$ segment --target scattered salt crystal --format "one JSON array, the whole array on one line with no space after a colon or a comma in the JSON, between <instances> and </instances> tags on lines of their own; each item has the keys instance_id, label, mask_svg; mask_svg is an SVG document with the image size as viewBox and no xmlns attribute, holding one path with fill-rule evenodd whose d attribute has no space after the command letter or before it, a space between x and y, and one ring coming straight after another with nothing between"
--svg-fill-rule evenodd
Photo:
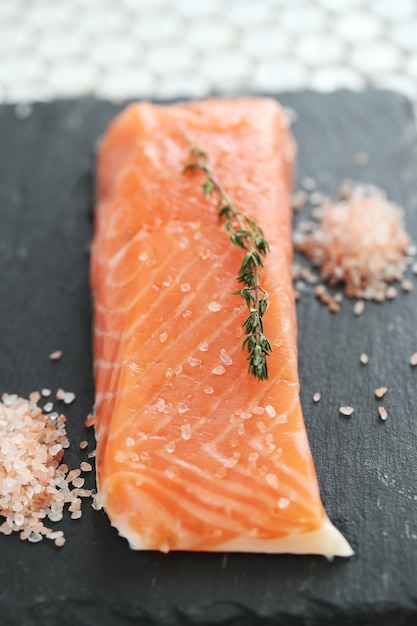
<instances>
[{"instance_id":1,"label":"scattered salt crystal","mask_svg":"<svg viewBox=\"0 0 417 626\"><path fill-rule=\"evenodd\" d=\"M380 399L384 397L387 392L387 387L382 387L375 389L375 394L376 398Z\"/></svg>"},{"instance_id":2,"label":"scattered salt crystal","mask_svg":"<svg viewBox=\"0 0 417 626\"><path fill-rule=\"evenodd\" d=\"M174 372L177 376L180 375L183 369L182 365L178 364L180 365L178 365L174 368Z\"/></svg>"},{"instance_id":3,"label":"scattered salt crystal","mask_svg":"<svg viewBox=\"0 0 417 626\"><path fill-rule=\"evenodd\" d=\"M360 360L361 364L365 365L368 364L369 360L369 358L367 354L366 353L362 353L360 356Z\"/></svg>"},{"instance_id":4,"label":"scattered salt crystal","mask_svg":"<svg viewBox=\"0 0 417 626\"><path fill-rule=\"evenodd\" d=\"M413 289L413 285L411 281L407 279L405 280L403 280L401 284L402 290L405 292L411 292Z\"/></svg>"},{"instance_id":5,"label":"scattered salt crystal","mask_svg":"<svg viewBox=\"0 0 417 626\"><path fill-rule=\"evenodd\" d=\"M209 395L214 393L214 389L210 386L206 386L204 389L204 394L205 392L208 396Z\"/></svg>"},{"instance_id":6,"label":"scattered salt crystal","mask_svg":"<svg viewBox=\"0 0 417 626\"><path fill-rule=\"evenodd\" d=\"M103 506L100 494L98 493L96 493L93 498L92 507L95 510L100 510L104 507Z\"/></svg>"},{"instance_id":7,"label":"scattered salt crystal","mask_svg":"<svg viewBox=\"0 0 417 626\"><path fill-rule=\"evenodd\" d=\"M64 389L60 388L59 388L56 393L56 399L60 401L64 400L64 398L66 393Z\"/></svg>"},{"instance_id":8,"label":"scattered salt crystal","mask_svg":"<svg viewBox=\"0 0 417 626\"><path fill-rule=\"evenodd\" d=\"M82 511L80 510L76 510L71 513L71 519L78 519L82 517Z\"/></svg>"},{"instance_id":9,"label":"scattered salt crystal","mask_svg":"<svg viewBox=\"0 0 417 626\"><path fill-rule=\"evenodd\" d=\"M63 401L65 404L69 404L72 403L75 399L75 394L72 392L66 392L64 398L63 397Z\"/></svg>"},{"instance_id":10,"label":"scattered salt crystal","mask_svg":"<svg viewBox=\"0 0 417 626\"><path fill-rule=\"evenodd\" d=\"M175 451L176 445L174 441L170 441L172 442L168 442L165 446L165 450L170 454L174 453Z\"/></svg>"},{"instance_id":11,"label":"scattered salt crystal","mask_svg":"<svg viewBox=\"0 0 417 626\"><path fill-rule=\"evenodd\" d=\"M193 357L189 357L188 360L189 365L193 367L200 365L202 361L201 360L201 359Z\"/></svg>"},{"instance_id":12,"label":"scattered salt crystal","mask_svg":"<svg viewBox=\"0 0 417 626\"><path fill-rule=\"evenodd\" d=\"M88 442L86 440L82 440L84 441L81 441L79 445L80 449L86 449L88 446Z\"/></svg>"},{"instance_id":13,"label":"scattered salt crystal","mask_svg":"<svg viewBox=\"0 0 417 626\"><path fill-rule=\"evenodd\" d=\"M182 283L180 287L182 292L187 292L191 291L191 285L188 283Z\"/></svg>"},{"instance_id":14,"label":"scattered salt crystal","mask_svg":"<svg viewBox=\"0 0 417 626\"><path fill-rule=\"evenodd\" d=\"M51 402L49 402L45 404L43 408L43 411L47 413L51 412L53 408L53 403Z\"/></svg>"},{"instance_id":15,"label":"scattered salt crystal","mask_svg":"<svg viewBox=\"0 0 417 626\"><path fill-rule=\"evenodd\" d=\"M220 366L216 366L212 371L213 374L218 375L222 375L224 374L226 370L225 369L222 365L218 365Z\"/></svg>"},{"instance_id":16,"label":"scattered salt crystal","mask_svg":"<svg viewBox=\"0 0 417 626\"><path fill-rule=\"evenodd\" d=\"M417 352L414 352L410 358L410 363L413 367L417 366Z\"/></svg>"},{"instance_id":17,"label":"scattered salt crystal","mask_svg":"<svg viewBox=\"0 0 417 626\"><path fill-rule=\"evenodd\" d=\"M158 412L162 413L165 411L166 405L165 400L162 398L158 398L155 404L156 407Z\"/></svg>"},{"instance_id":18,"label":"scattered salt crystal","mask_svg":"<svg viewBox=\"0 0 417 626\"><path fill-rule=\"evenodd\" d=\"M64 537L58 537L54 542L57 547L61 547L65 544L65 540L66 541Z\"/></svg>"},{"instance_id":19,"label":"scattered salt crystal","mask_svg":"<svg viewBox=\"0 0 417 626\"><path fill-rule=\"evenodd\" d=\"M317 403L319 402L321 398L321 394L320 392L316 392L313 396L313 400L316 404Z\"/></svg>"},{"instance_id":20,"label":"scattered salt crystal","mask_svg":"<svg viewBox=\"0 0 417 626\"><path fill-rule=\"evenodd\" d=\"M365 308L365 304L363 300L360 300L356 302L354 306L353 311L356 316L361 316Z\"/></svg>"},{"instance_id":21,"label":"scattered salt crystal","mask_svg":"<svg viewBox=\"0 0 417 626\"><path fill-rule=\"evenodd\" d=\"M416 274L417 274L417 262L415 262L414 264L413 262L412 269L411 267L413 273Z\"/></svg>"},{"instance_id":22,"label":"scattered salt crystal","mask_svg":"<svg viewBox=\"0 0 417 626\"><path fill-rule=\"evenodd\" d=\"M183 414L189 411L189 410L188 406L184 403L179 403L178 408L178 412L179 414Z\"/></svg>"},{"instance_id":23,"label":"scattered salt crystal","mask_svg":"<svg viewBox=\"0 0 417 626\"><path fill-rule=\"evenodd\" d=\"M266 405L265 408L265 410L267 414L270 418L274 418L276 416L276 412L275 408L271 405Z\"/></svg>"},{"instance_id":24,"label":"scattered salt crystal","mask_svg":"<svg viewBox=\"0 0 417 626\"><path fill-rule=\"evenodd\" d=\"M323 199L323 194L317 191L314 191L314 192L310 194L309 199L311 204L316 205L320 205Z\"/></svg>"},{"instance_id":25,"label":"scattered salt crystal","mask_svg":"<svg viewBox=\"0 0 417 626\"><path fill-rule=\"evenodd\" d=\"M139 258L139 260L144 262L148 260L149 260L149 256L148 252L144 251L142 252L141 252L138 258Z\"/></svg>"},{"instance_id":26,"label":"scattered salt crystal","mask_svg":"<svg viewBox=\"0 0 417 626\"><path fill-rule=\"evenodd\" d=\"M221 306L218 302L214 301L211 301L208 306L208 309L213 312L217 312L217 311L221 310Z\"/></svg>"},{"instance_id":27,"label":"scattered salt crystal","mask_svg":"<svg viewBox=\"0 0 417 626\"><path fill-rule=\"evenodd\" d=\"M302 181L302 187L307 191L313 191L316 187L316 182L314 178L310 177L305 177Z\"/></svg>"},{"instance_id":28,"label":"scattered salt crystal","mask_svg":"<svg viewBox=\"0 0 417 626\"><path fill-rule=\"evenodd\" d=\"M354 408L350 406L343 406L339 408L339 411L342 415L347 416L351 416L353 413L354 412Z\"/></svg>"},{"instance_id":29,"label":"scattered salt crystal","mask_svg":"<svg viewBox=\"0 0 417 626\"><path fill-rule=\"evenodd\" d=\"M203 352L206 352L209 348L209 344L205 342L204 342L199 345L199 350Z\"/></svg>"},{"instance_id":30,"label":"scattered salt crystal","mask_svg":"<svg viewBox=\"0 0 417 626\"><path fill-rule=\"evenodd\" d=\"M383 406L379 406L381 407L378 407L379 417L380 415L381 420L386 421L388 416L388 414L386 410Z\"/></svg>"},{"instance_id":31,"label":"scattered salt crystal","mask_svg":"<svg viewBox=\"0 0 417 626\"><path fill-rule=\"evenodd\" d=\"M398 296L397 291L394 286L391 285L387 288L386 293L386 298L389 300L395 299Z\"/></svg>"},{"instance_id":32,"label":"scattered salt crystal","mask_svg":"<svg viewBox=\"0 0 417 626\"><path fill-rule=\"evenodd\" d=\"M220 351L220 359L222 362L224 364L228 366L233 364L233 360L230 356L226 350L227 349L222 348Z\"/></svg>"},{"instance_id":33,"label":"scattered salt crystal","mask_svg":"<svg viewBox=\"0 0 417 626\"><path fill-rule=\"evenodd\" d=\"M135 440L131 437L127 437L125 440L125 445L128 447L133 447L135 444ZM82 470L82 467L81 468Z\"/></svg>"},{"instance_id":34,"label":"scattered salt crystal","mask_svg":"<svg viewBox=\"0 0 417 626\"><path fill-rule=\"evenodd\" d=\"M33 532L29 535L28 540L31 543L36 543L42 541L43 537L42 536L39 532Z\"/></svg>"},{"instance_id":35,"label":"scattered salt crystal","mask_svg":"<svg viewBox=\"0 0 417 626\"><path fill-rule=\"evenodd\" d=\"M271 473L267 473L265 477L266 482L272 487L276 489L279 487L279 483L278 478L275 474Z\"/></svg>"},{"instance_id":36,"label":"scattered salt crystal","mask_svg":"<svg viewBox=\"0 0 417 626\"><path fill-rule=\"evenodd\" d=\"M29 400L34 403L37 404L41 398L41 394L37 391L35 391L29 394Z\"/></svg>"},{"instance_id":37,"label":"scattered salt crystal","mask_svg":"<svg viewBox=\"0 0 417 626\"><path fill-rule=\"evenodd\" d=\"M189 423L186 424L181 426L181 435L182 439L186 440L186 441L191 439L192 435L191 427Z\"/></svg>"},{"instance_id":38,"label":"scattered salt crystal","mask_svg":"<svg viewBox=\"0 0 417 626\"><path fill-rule=\"evenodd\" d=\"M62 449L62 445L59 443L57 443L49 448L48 451L51 456L54 456L58 454Z\"/></svg>"},{"instance_id":39,"label":"scattered salt crystal","mask_svg":"<svg viewBox=\"0 0 417 626\"><path fill-rule=\"evenodd\" d=\"M159 335L159 340L162 344L163 343L168 339L168 334L165 332L164 332Z\"/></svg>"},{"instance_id":40,"label":"scattered salt crystal","mask_svg":"<svg viewBox=\"0 0 417 626\"><path fill-rule=\"evenodd\" d=\"M77 488L83 487L84 483L85 483L85 479L81 477L77 477L72 480L72 485Z\"/></svg>"},{"instance_id":41,"label":"scattered salt crystal","mask_svg":"<svg viewBox=\"0 0 417 626\"><path fill-rule=\"evenodd\" d=\"M62 350L58 350L53 352L49 355L49 359L53 361L55 361L61 359L63 352Z\"/></svg>"},{"instance_id":42,"label":"scattered salt crystal","mask_svg":"<svg viewBox=\"0 0 417 626\"><path fill-rule=\"evenodd\" d=\"M95 458L96 454L96 450L94 450L89 453L88 454L88 458Z\"/></svg>"},{"instance_id":43,"label":"scattered salt crystal","mask_svg":"<svg viewBox=\"0 0 417 626\"><path fill-rule=\"evenodd\" d=\"M290 501L289 499L285 497L282 497L278 499L277 505L279 509L284 509L288 507L290 503Z\"/></svg>"},{"instance_id":44,"label":"scattered salt crystal","mask_svg":"<svg viewBox=\"0 0 417 626\"><path fill-rule=\"evenodd\" d=\"M43 388L41 391L41 395L44 397L49 397L51 394L52 393L50 389L46 388Z\"/></svg>"}]
</instances>

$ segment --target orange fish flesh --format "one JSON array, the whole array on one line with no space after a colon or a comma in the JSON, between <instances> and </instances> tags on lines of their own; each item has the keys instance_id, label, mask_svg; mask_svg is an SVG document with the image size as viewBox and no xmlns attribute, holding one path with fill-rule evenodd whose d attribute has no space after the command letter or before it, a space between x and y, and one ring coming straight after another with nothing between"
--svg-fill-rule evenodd
<instances>
[{"instance_id":1,"label":"orange fish flesh","mask_svg":"<svg viewBox=\"0 0 417 626\"><path fill-rule=\"evenodd\" d=\"M233 98L170 105L132 104L110 124L101 142L97 160L97 200L91 271L94 300L94 341L96 400L97 480L102 502L112 524L134 549L170 550L310 553L347 556L353 554L349 544L329 520L323 508L300 405L297 360L297 331L291 272L292 247L290 202L295 146L281 107L273 100L260 98ZM216 198L202 196L203 174L182 172L190 154L183 133L208 153L213 171L239 210L257 220L271 245L262 272L262 283L271 296L264 318L265 334L272 343L268 380L260 381L247 373L247 354L241 349L242 323L248 314L245 302L233 292L239 288L236 278L242 259L242 250L234 247L218 222Z\"/></svg>"}]
</instances>

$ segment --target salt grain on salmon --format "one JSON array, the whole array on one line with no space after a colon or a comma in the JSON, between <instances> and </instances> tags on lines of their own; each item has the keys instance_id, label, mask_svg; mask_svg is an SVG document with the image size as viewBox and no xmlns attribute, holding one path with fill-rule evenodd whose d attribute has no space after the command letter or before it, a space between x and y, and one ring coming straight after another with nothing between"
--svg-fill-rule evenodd
<instances>
[{"instance_id":1,"label":"salt grain on salmon","mask_svg":"<svg viewBox=\"0 0 417 626\"><path fill-rule=\"evenodd\" d=\"M350 406L343 406L339 408L339 411L342 415L347 416L351 416L354 412L354 408Z\"/></svg>"},{"instance_id":2,"label":"salt grain on salmon","mask_svg":"<svg viewBox=\"0 0 417 626\"><path fill-rule=\"evenodd\" d=\"M53 352L49 355L49 359L53 361L59 360L61 359L63 355L63 351L62 350L58 350Z\"/></svg>"},{"instance_id":3,"label":"salt grain on salmon","mask_svg":"<svg viewBox=\"0 0 417 626\"><path fill-rule=\"evenodd\" d=\"M263 552L285 552L351 555L351 548L329 520L322 505L300 405L297 366L297 339L290 269L292 251L290 198L295 147L281 109L274 100L255 98L233 98L170 105L132 104L111 123L100 143L97 159L97 202L91 272L95 306L96 418L98 491L111 522L134 549ZM194 155L187 141L205 151L209 164L236 204L263 229L266 239L274 242L259 272L269 289L268 334L273 348L266 382L248 374L247 354L240 347L246 307L241 297L234 295L236 271L246 252L232 245L221 221L215 191L205 198L201 188L202 172L183 168ZM178 289L152 290L153 284L162 284L170 270L181 283L193 285L189 296ZM299 488L301 507L283 508L277 516L277 499ZM257 405L272 406L279 416L270 420L265 408L263 433L251 407ZM136 256L140 246L152 248L153 264L144 271ZM199 367L189 368L189 362L207 341L211 344ZM263 451L260 467L246 464L255 444ZM139 462L125 444L126 436L138 437ZM170 408L162 416L155 411L155 400L163 394ZM139 377L132 377L131 361L139 355L144 368ZM192 318L182 316L184 301L192 300ZM255 536L247 534L261 513L262 520ZM100 366L110 353L115 355L110 369ZM160 328L174 339L161 345ZM285 470L276 449L278 439L282 444ZM181 402L190 409L184 416L176 410ZM168 453L166 446L175 440L175 452ZM114 310L125 310L128 315L114 315ZM196 221L201 238L194 239ZM248 435L240 435L242 423ZM166 377L168 369L178 375Z\"/></svg>"},{"instance_id":4,"label":"salt grain on salmon","mask_svg":"<svg viewBox=\"0 0 417 626\"><path fill-rule=\"evenodd\" d=\"M384 397L386 395L387 391L387 387L380 387L376 389L375 390L375 394L376 398L380 399Z\"/></svg>"}]
</instances>

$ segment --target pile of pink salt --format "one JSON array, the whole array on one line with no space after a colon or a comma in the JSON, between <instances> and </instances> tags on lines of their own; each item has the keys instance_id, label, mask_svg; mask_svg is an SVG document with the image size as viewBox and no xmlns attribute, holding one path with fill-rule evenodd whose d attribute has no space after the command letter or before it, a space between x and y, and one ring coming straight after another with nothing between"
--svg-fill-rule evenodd
<instances>
[{"instance_id":1,"label":"pile of pink salt","mask_svg":"<svg viewBox=\"0 0 417 626\"><path fill-rule=\"evenodd\" d=\"M60 521L63 517L66 504L73 520L81 517L82 498L91 496L93 491L83 488L84 480L80 475L82 471L92 471L92 465L82 462L82 467L69 472L67 465L62 463L64 451L70 445L66 433L65 416L57 413L44 413L38 405L40 394L34 391L27 400L14 395L3 394L0 405L0 514L5 520L0 526L0 532L6 535L19 531L21 539L34 543L41 541L44 537L54 541L56 546L63 546L65 542L63 530L51 530L48 523Z\"/></svg>"},{"instance_id":2,"label":"pile of pink salt","mask_svg":"<svg viewBox=\"0 0 417 626\"><path fill-rule=\"evenodd\" d=\"M391 294L387 291L391 282L402 278L407 266L406 255L410 240L403 227L403 213L400 207L388 201L384 192L376 188L358 188L353 188L351 195L336 202L326 198L316 212L317 222L312 222L309 229L303 227L296 232L294 239L295 247L302 252L316 265L320 267L322 278L332 285L344 282L346 295L353 297L381 301Z\"/></svg>"}]
</instances>

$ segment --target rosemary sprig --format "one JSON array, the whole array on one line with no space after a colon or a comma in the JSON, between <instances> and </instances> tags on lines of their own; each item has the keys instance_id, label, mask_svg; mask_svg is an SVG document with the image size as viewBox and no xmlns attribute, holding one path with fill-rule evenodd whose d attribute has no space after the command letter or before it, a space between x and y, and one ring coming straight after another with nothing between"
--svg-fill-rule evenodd
<instances>
[{"instance_id":1,"label":"rosemary sprig","mask_svg":"<svg viewBox=\"0 0 417 626\"><path fill-rule=\"evenodd\" d=\"M269 246L262 229L252 218L237 210L230 197L216 178L209 164L209 158L207 152L193 144L188 136L184 134L184 138L190 150L191 159L185 166L183 172L200 170L205 176L205 180L202 186L204 197L215 194L218 200L218 219L228 234L232 244L246 251L236 280L244 286L233 294L239 295L244 299L249 310L249 315L244 322L245 335L242 345L242 350L247 349L248 355L248 372L260 380L268 379L268 371L267 358L272 351L271 344L264 334L263 317L268 305L268 294L260 284L259 269L263 267L262 257L268 253Z\"/></svg>"}]
</instances>

